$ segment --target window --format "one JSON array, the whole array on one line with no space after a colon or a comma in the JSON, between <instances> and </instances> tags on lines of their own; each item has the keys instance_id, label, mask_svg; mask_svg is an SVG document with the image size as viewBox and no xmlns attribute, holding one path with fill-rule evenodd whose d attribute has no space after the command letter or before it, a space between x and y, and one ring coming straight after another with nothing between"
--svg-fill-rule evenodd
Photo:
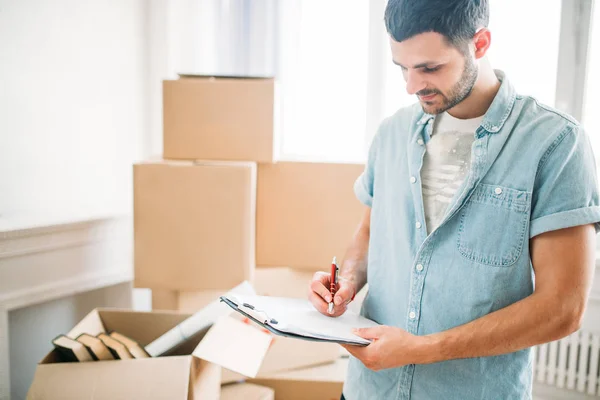
<instances>
[{"instance_id":1,"label":"window","mask_svg":"<svg viewBox=\"0 0 600 400\"><path fill-rule=\"evenodd\" d=\"M595 152L596 160L597 165L600 167L600 122L597 116L594 118L594 112L598 112L600 108L600 101L598 97L600 90L600 77L597 71L600 71L600 4L596 3L594 8L594 12L592 18L591 46L589 46L589 57L587 79L584 108L583 113L583 123L589 136Z\"/></svg>"},{"instance_id":2,"label":"window","mask_svg":"<svg viewBox=\"0 0 600 400\"><path fill-rule=\"evenodd\" d=\"M503 70L519 94L530 95L549 106L554 106L557 74L560 30L561 0L490 0L490 21L489 28L492 34L492 42L488 55L493 68ZM537 23L539 18L543 18L544 23ZM540 15L543 9L543 17Z\"/></svg>"},{"instance_id":3,"label":"window","mask_svg":"<svg viewBox=\"0 0 600 400\"><path fill-rule=\"evenodd\" d=\"M281 71L283 90L283 117L282 158L287 160L336 161L361 161L364 157L364 148L367 96L368 28L369 2L362 0L332 0L326 1L306 0L301 2L300 26L294 39L282 44L280 51L283 65Z\"/></svg>"}]
</instances>

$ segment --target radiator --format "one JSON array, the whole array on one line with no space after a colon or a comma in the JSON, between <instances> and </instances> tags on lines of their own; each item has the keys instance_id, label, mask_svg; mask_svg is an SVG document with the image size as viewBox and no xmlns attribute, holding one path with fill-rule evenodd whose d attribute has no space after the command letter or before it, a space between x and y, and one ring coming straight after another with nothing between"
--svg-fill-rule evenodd
<instances>
[{"instance_id":1,"label":"radiator","mask_svg":"<svg viewBox=\"0 0 600 400\"><path fill-rule=\"evenodd\" d=\"M600 334L580 330L560 340L538 346L534 350L534 381L560 388L573 390L587 395L600 396Z\"/></svg>"}]
</instances>

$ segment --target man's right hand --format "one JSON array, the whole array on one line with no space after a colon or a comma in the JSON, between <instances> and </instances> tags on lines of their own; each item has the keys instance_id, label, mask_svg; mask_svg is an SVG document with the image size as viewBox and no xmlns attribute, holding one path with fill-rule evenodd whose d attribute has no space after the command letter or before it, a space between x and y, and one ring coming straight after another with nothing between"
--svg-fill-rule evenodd
<instances>
[{"instance_id":1,"label":"man's right hand","mask_svg":"<svg viewBox=\"0 0 600 400\"><path fill-rule=\"evenodd\" d=\"M350 281L341 277L338 278L335 295L333 298L334 304L333 314L328 314L328 305L331 300L330 285L330 279L331 275L325 272L316 272L309 286L309 291L308 296L310 301L318 311L327 316L334 317L342 315L346 310L348 305L352 300L356 292L354 284Z\"/></svg>"}]
</instances>

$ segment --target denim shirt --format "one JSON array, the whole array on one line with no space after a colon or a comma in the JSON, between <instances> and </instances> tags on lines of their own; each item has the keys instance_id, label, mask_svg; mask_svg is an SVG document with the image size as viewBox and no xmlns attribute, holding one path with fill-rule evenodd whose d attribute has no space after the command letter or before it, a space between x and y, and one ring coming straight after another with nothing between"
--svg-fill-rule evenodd
<instances>
[{"instance_id":1,"label":"denim shirt","mask_svg":"<svg viewBox=\"0 0 600 400\"><path fill-rule=\"evenodd\" d=\"M368 292L360 313L382 324L401 328L415 335L425 335L443 331L462 325L516 302L533 293L534 277L530 256L529 239L544 232L591 223L599 230L600 208L594 156L587 135L575 120L526 96L519 96L501 71L495 71L502 84L475 135L469 175L455 194L439 227L428 235L425 222L420 173L426 143L430 139L434 116L425 114L419 104L402 109L383 121L371 145L365 170L355 183L354 190L359 200L372 208L368 259ZM528 349L504 355L452 360L427 365L412 365L373 372L352 356L343 393L348 400L385 399L443 400L531 399L532 373L532 351Z\"/></svg>"}]
</instances>

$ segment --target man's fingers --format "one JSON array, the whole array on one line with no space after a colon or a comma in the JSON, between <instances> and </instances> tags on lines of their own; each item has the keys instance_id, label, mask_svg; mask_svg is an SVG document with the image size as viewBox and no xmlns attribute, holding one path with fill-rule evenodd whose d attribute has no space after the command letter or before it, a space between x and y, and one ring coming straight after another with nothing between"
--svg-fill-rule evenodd
<instances>
[{"instance_id":1,"label":"man's fingers","mask_svg":"<svg viewBox=\"0 0 600 400\"><path fill-rule=\"evenodd\" d=\"M314 276L310 286L311 290L315 293L319 295L322 299L328 303L331 302L332 298L330 291L330 289L325 286L329 283L329 279L326 274L321 272L317 272Z\"/></svg>"},{"instance_id":2,"label":"man's fingers","mask_svg":"<svg viewBox=\"0 0 600 400\"><path fill-rule=\"evenodd\" d=\"M311 303L315 308L316 309L320 312L327 315L328 303L324 301L324 300L320 295L313 291L312 290L309 294L308 298Z\"/></svg>"}]
</instances>

